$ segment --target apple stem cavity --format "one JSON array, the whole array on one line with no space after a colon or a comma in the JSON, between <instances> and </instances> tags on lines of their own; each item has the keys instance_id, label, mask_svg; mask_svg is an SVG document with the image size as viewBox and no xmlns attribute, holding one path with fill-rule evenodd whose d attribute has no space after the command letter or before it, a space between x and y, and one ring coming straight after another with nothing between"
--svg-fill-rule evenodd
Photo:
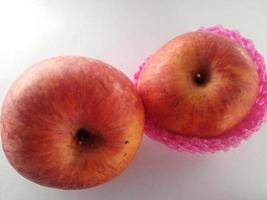
<instances>
[{"instance_id":1,"label":"apple stem cavity","mask_svg":"<svg viewBox=\"0 0 267 200\"><path fill-rule=\"evenodd\" d=\"M102 136L98 134L92 133L91 131L87 131L86 129L81 128L76 132L75 137L76 142L81 148L86 149L95 149L99 147L103 144L104 141Z\"/></svg>"},{"instance_id":2,"label":"apple stem cavity","mask_svg":"<svg viewBox=\"0 0 267 200\"><path fill-rule=\"evenodd\" d=\"M206 71L202 71L204 70L200 71L194 74L193 76L193 80L195 84L199 86L204 86L207 82L208 84L209 78L210 80L209 73Z\"/></svg>"}]
</instances>

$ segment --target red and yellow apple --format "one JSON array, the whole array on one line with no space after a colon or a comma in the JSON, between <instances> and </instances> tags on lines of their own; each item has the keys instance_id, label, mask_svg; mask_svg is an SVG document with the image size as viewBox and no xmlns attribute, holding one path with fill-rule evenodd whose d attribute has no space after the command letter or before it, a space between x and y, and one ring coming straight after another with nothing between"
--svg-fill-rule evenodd
<instances>
[{"instance_id":1,"label":"red and yellow apple","mask_svg":"<svg viewBox=\"0 0 267 200\"><path fill-rule=\"evenodd\" d=\"M239 123L250 111L255 102L259 90L258 86L259 80L256 66L247 52L238 44L228 38L214 34L205 32L190 32L177 37L170 41L154 53L145 63L138 80L137 87L143 100L146 114L149 120L150 120L159 127L174 134L179 134L185 136L192 136L206 138L214 137L222 135Z\"/></svg>"},{"instance_id":2,"label":"red and yellow apple","mask_svg":"<svg viewBox=\"0 0 267 200\"><path fill-rule=\"evenodd\" d=\"M92 187L107 181L120 173L126 168L136 152L141 141L144 121L143 104L135 88L131 82L123 73L100 61L83 57L57 57L37 63L16 80L9 90L3 104L1 120L1 132L3 149L11 165L22 175L30 180L46 186L67 189L76 189Z\"/></svg>"}]
</instances>

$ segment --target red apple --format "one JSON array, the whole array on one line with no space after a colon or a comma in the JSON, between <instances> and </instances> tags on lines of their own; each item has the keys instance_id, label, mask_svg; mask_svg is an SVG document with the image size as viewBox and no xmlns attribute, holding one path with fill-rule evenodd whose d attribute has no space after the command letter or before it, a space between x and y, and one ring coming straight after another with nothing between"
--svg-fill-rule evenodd
<instances>
[{"instance_id":1,"label":"red apple","mask_svg":"<svg viewBox=\"0 0 267 200\"><path fill-rule=\"evenodd\" d=\"M194 136L207 138L219 136L225 133L239 123L250 111L255 102L259 90L258 86L259 80L256 67L250 56L241 46L230 39L210 33L204 32L192 32L177 37L170 41L152 55L145 64L138 81L137 86L143 100L146 114L151 121L159 127L172 133L187 136Z\"/></svg>"},{"instance_id":2,"label":"red apple","mask_svg":"<svg viewBox=\"0 0 267 200\"><path fill-rule=\"evenodd\" d=\"M136 152L141 140L144 120L143 104L136 90L129 79L122 73L114 68L100 61L83 57L57 57L40 62L33 66L17 79L10 89L5 99L2 111L1 130L3 149L11 165L23 176L35 182L46 186L67 189L75 189L86 188L103 183L122 172L127 166Z\"/></svg>"}]
</instances>

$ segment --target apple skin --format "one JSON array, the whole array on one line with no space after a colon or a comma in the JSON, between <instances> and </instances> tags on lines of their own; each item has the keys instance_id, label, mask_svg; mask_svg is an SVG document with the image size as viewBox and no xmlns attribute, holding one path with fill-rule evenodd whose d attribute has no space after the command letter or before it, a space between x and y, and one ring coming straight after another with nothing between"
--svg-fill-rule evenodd
<instances>
[{"instance_id":1,"label":"apple skin","mask_svg":"<svg viewBox=\"0 0 267 200\"><path fill-rule=\"evenodd\" d=\"M204 32L190 32L177 37L170 41L154 53L145 63L141 72L137 83L137 87L143 101L147 118L159 127L170 132L175 135L191 136L205 138L217 137L225 133L243 120L250 111L256 100L259 89L259 79L256 66L246 51L238 44L228 38L210 33Z\"/></svg>"},{"instance_id":2,"label":"apple skin","mask_svg":"<svg viewBox=\"0 0 267 200\"><path fill-rule=\"evenodd\" d=\"M122 172L133 158L141 141L144 123L144 114L143 105L136 89L131 82L123 73L108 65L98 60L82 57L67 56L53 58L39 62L29 69L13 83L4 101L1 119L1 132L3 149L11 165L22 175L28 179L42 185L52 187L64 189L80 189L95 186L105 182Z\"/></svg>"}]
</instances>

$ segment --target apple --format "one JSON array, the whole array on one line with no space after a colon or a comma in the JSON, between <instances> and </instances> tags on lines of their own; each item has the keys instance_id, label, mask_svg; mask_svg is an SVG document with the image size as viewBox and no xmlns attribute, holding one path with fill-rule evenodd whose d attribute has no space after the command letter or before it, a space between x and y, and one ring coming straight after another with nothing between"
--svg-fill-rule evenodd
<instances>
[{"instance_id":1,"label":"apple","mask_svg":"<svg viewBox=\"0 0 267 200\"><path fill-rule=\"evenodd\" d=\"M95 186L105 182L122 172L128 165L133 158L140 144L144 123L144 116L143 105L136 89L128 78L121 72L107 64L97 60L83 57L66 56L53 58L39 62L29 69L15 81L9 90L3 104L1 120L1 132L3 149L11 165L22 175L28 179L42 185L64 189L80 189Z\"/></svg>"},{"instance_id":2,"label":"apple","mask_svg":"<svg viewBox=\"0 0 267 200\"><path fill-rule=\"evenodd\" d=\"M160 128L174 135L179 135L189 137L209 138L221 136L241 122L248 114L255 103L259 90L259 79L256 66L248 53L240 45L228 38L216 34L205 32L190 32L174 38L154 53L145 63L138 79L137 87L143 101L147 118Z\"/></svg>"}]
</instances>

